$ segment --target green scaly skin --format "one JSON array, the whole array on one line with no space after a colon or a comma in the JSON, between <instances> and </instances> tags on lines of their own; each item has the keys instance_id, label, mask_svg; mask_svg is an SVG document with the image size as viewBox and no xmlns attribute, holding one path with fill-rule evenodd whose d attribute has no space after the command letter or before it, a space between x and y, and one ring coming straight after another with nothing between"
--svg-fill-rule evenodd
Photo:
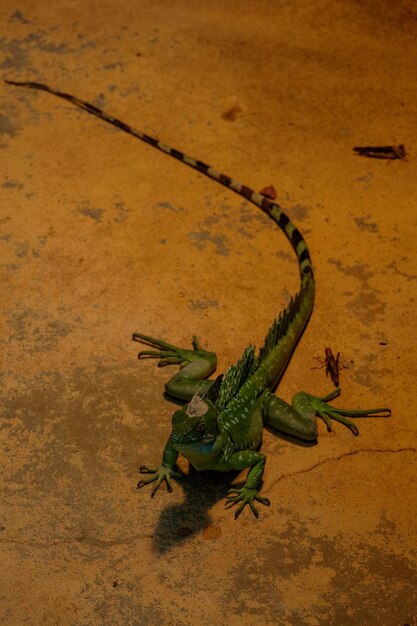
<instances>
[{"instance_id":1,"label":"green scaly skin","mask_svg":"<svg viewBox=\"0 0 417 626\"><path fill-rule=\"evenodd\" d=\"M348 410L333 407L327 402L339 394L339 388L321 399L304 392L295 394L290 405L272 393L284 371L311 315L314 301L314 278L307 245L302 235L277 204L208 165L166 145L83 100L40 83L5 81L9 84L48 92L63 99L180 161L232 190L257 206L269 216L287 236L298 259L301 281L300 291L274 322L256 359L252 347L248 347L238 363L227 371L222 379L211 380L207 378L216 368L216 355L203 349L194 336L192 349L183 349L165 341L139 333L133 333L133 339L151 348L139 352L139 358L159 359L159 366L178 365L180 369L165 385L166 393L187 403L172 415L172 431L164 450L161 466L154 468L142 465L139 472L150 475L139 481L138 488L153 484L152 497L164 481L172 492L171 478L181 477L175 468L179 452L198 470L248 470L244 487L230 489L226 498L226 507L236 506L235 519L247 504L257 518L258 512L254 502L269 505L269 500L259 494L266 461L265 455L259 451L264 425L307 442L317 439L317 416L324 420L330 432L332 419L344 425L357 435L359 430L348 417L390 416L390 409Z\"/></svg>"}]
</instances>

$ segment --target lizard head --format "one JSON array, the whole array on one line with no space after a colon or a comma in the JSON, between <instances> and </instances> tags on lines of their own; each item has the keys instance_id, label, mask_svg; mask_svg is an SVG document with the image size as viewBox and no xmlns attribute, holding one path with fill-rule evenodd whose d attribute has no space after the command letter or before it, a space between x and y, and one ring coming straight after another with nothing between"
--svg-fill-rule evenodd
<instances>
[{"instance_id":1,"label":"lizard head","mask_svg":"<svg viewBox=\"0 0 417 626\"><path fill-rule=\"evenodd\" d=\"M218 434L218 425L217 420L218 412L215 406L211 401L196 394L187 405L173 414L172 419L172 430L171 439L173 447L185 456L187 452L191 453L210 454Z\"/></svg>"}]
</instances>

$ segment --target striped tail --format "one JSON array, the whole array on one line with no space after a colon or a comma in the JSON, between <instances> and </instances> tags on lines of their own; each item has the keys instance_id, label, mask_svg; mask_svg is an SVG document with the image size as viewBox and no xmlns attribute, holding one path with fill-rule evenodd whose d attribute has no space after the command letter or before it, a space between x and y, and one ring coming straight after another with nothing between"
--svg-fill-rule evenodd
<instances>
[{"instance_id":1,"label":"striped tail","mask_svg":"<svg viewBox=\"0 0 417 626\"><path fill-rule=\"evenodd\" d=\"M183 153L136 129L89 103L69 94L51 88L44 84L35 82L22 82L6 80L7 84L45 91L63 99L99 118L167 154L232 190L257 206L277 223L289 239L298 259L302 278L312 277L312 268L309 253L305 240L299 231L277 204L264 197L236 180L221 173L212 167Z\"/></svg>"},{"instance_id":2,"label":"striped tail","mask_svg":"<svg viewBox=\"0 0 417 626\"><path fill-rule=\"evenodd\" d=\"M199 160L193 158L128 125L97 107L72 95L53 89L42 83L5 80L7 84L45 91L63 99L165 153L232 190L257 206L272 219L287 236L297 256L300 271L301 289L291 301L289 305L274 322L266 337L265 342L254 364L256 371L253 375L261 387L272 386L282 374L311 314L314 300L314 282L312 266L306 242L300 232L278 205L241 183Z\"/></svg>"}]
</instances>

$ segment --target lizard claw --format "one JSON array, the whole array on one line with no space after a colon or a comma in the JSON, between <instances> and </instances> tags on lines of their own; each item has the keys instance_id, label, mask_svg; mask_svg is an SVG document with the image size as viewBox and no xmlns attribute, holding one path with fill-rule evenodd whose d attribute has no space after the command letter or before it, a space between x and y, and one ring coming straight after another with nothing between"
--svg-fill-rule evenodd
<instances>
[{"instance_id":1,"label":"lizard claw","mask_svg":"<svg viewBox=\"0 0 417 626\"><path fill-rule=\"evenodd\" d=\"M139 489L156 481L156 483L151 492L151 497L153 498L156 492L163 481L165 481L168 493L173 493L173 488L170 479L172 477L181 479L182 475L168 466L163 464L156 468L149 468L148 466L142 465L139 470L141 474L153 474L150 478L138 480L137 487Z\"/></svg>"},{"instance_id":2,"label":"lizard claw","mask_svg":"<svg viewBox=\"0 0 417 626\"><path fill-rule=\"evenodd\" d=\"M243 487L239 489L233 488L228 490L228 494L226 497L225 508L231 508L241 501L241 503L236 510L234 516L236 520L244 508L248 503L255 517L259 518L259 513L254 504L254 500L255 500L266 506L270 506L270 500L260 495L256 489L243 486Z\"/></svg>"},{"instance_id":3,"label":"lizard claw","mask_svg":"<svg viewBox=\"0 0 417 626\"><path fill-rule=\"evenodd\" d=\"M159 359L158 367L177 364L182 368L191 362L205 357L208 353L202 349L197 337L193 335L192 345L193 349L183 349L173 345L163 340L158 339L136 332L132 336L133 340L143 344L154 349L150 350L143 350L138 353L138 358L154 358Z\"/></svg>"}]
</instances>

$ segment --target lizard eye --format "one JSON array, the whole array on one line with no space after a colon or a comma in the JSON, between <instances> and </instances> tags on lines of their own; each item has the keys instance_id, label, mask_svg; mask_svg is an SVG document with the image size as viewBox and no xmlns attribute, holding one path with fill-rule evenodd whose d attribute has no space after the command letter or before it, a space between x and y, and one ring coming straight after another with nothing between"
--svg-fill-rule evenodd
<instances>
[{"instance_id":1,"label":"lizard eye","mask_svg":"<svg viewBox=\"0 0 417 626\"><path fill-rule=\"evenodd\" d=\"M198 424L197 429L198 432L204 432L206 427L204 422L202 422Z\"/></svg>"}]
</instances>

